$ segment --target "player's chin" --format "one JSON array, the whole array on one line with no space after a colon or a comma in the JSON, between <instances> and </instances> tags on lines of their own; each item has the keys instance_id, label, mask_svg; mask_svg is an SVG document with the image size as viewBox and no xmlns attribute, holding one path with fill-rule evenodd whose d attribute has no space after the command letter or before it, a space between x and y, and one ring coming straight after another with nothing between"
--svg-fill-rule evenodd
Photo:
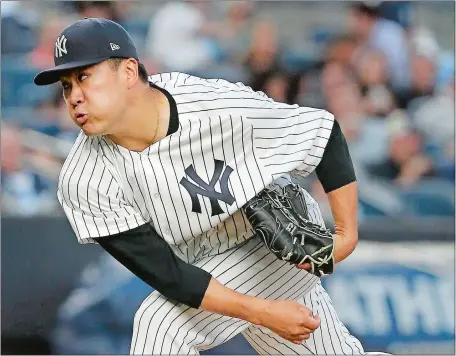
<instances>
[{"instance_id":1,"label":"player's chin","mask_svg":"<svg viewBox=\"0 0 456 356\"><path fill-rule=\"evenodd\" d=\"M100 136L104 134L104 131L97 125L90 121L87 121L87 122L80 126L82 130L86 136Z\"/></svg>"}]
</instances>

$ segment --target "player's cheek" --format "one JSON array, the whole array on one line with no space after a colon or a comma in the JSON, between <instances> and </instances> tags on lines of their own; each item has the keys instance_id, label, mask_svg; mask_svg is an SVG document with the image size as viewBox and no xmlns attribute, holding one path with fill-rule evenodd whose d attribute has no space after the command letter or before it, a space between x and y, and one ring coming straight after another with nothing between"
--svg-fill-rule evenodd
<instances>
[{"instance_id":1,"label":"player's cheek","mask_svg":"<svg viewBox=\"0 0 456 356\"><path fill-rule=\"evenodd\" d=\"M114 91L111 91L107 93L102 95L98 101L102 106L103 110L109 116L110 116L115 112L119 112L123 99L118 93Z\"/></svg>"}]
</instances>

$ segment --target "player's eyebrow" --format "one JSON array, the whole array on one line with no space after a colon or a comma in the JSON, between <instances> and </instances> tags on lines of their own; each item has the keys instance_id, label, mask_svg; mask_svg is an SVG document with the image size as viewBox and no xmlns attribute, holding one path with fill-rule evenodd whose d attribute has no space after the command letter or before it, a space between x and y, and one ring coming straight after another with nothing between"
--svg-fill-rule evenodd
<instances>
[{"instance_id":1,"label":"player's eyebrow","mask_svg":"<svg viewBox=\"0 0 456 356\"><path fill-rule=\"evenodd\" d=\"M90 66L87 66L83 67L74 69L70 72L65 73L60 76L60 80L63 82L65 81L69 81L72 76L76 76L80 74L81 72L86 71L90 68Z\"/></svg>"},{"instance_id":2,"label":"player's eyebrow","mask_svg":"<svg viewBox=\"0 0 456 356\"><path fill-rule=\"evenodd\" d=\"M70 72L65 73L60 76L60 80L63 82L67 82L70 81L70 78L78 74L79 73L79 69L76 69Z\"/></svg>"}]
</instances>

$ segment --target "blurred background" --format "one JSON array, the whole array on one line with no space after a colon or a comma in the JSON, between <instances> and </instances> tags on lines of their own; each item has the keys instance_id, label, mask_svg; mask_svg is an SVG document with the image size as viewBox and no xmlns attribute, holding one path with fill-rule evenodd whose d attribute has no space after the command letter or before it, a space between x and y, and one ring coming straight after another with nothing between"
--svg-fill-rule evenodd
<instances>
[{"instance_id":1,"label":"blurred background","mask_svg":"<svg viewBox=\"0 0 456 356\"><path fill-rule=\"evenodd\" d=\"M60 168L77 134L67 115L59 85L42 88L35 87L32 81L38 71L53 65L53 44L61 30L75 20L85 17L106 17L120 22L130 33L150 74L166 71L179 71L204 77L241 81L279 101L328 109L336 116L348 141L358 178L359 196L360 243L351 257L339 265L335 274L323 282L335 305L341 319L352 333L359 337L367 351L382 351L400 354L454 354L454 287L455 71L455 5L453 1L298 2L202 1L54 2L1 1L1 108L2 320L2 354L128 354L134 311L152 290L96 246L79 245L56 200L56 182ZM256 354L241 335L205 354ZM328 202L319 183L313 175L300 181L319 202L330 227L332 223Z\"/></svg>"}]
</instances>

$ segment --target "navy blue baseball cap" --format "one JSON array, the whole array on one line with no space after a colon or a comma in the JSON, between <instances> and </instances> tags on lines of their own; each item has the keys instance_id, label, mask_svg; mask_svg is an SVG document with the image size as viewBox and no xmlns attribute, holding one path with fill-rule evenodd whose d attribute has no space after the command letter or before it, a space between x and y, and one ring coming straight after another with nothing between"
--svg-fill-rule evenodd
<instances>
[{"instance_id":1,"label":"navy blue baseball cap","mask_svg":"<svg viewBox=\"0 0 456 356\"><path fill-rule=\"evenodd\" d=\"M59 81L62 74L67 71L77 68L93 65L113 57L126 58L133 58L139 61L137 51L132 39L126 30L119 24L111 20L100 18L85 18L74 23L63 30L56 40L54 46L54 59L55 67L43 71L36 75L33 82L37 85L47 85L55 83Z\"/></svg>"}]
</instances>

